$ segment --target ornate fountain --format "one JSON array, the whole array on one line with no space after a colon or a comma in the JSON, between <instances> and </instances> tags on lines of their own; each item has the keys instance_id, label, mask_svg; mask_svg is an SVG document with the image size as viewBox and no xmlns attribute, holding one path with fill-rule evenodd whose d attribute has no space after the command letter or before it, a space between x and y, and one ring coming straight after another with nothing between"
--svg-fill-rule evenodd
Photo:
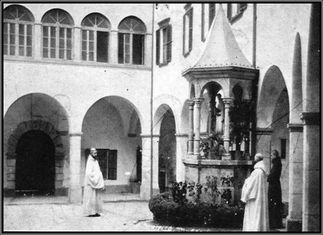
<instances>
[{"instance_id":1,"label":"ornate fountain","mask_svg":"<svg viewBox=\"0 0 323 235\"><path fill-rule=\"evenodd\" d=\"M190 84L188 148L187 155L183 160L185 167L185 173L186 181L192 181L204 184L207 176L215 176L219 179L228 178L233 178L233 183L229 185L223 185L222 190L230 190L235 201L240 198L240 193L243 182L248 172L252 165L252 161L251 157L254 153L254 143L256 88L258 81L258 70L253 68L242 52L237 43L230 26L221 6L220 6L207 38L205 49L195 64L184 71L183 75ZM208 111L207 120L207 133L201 133L201 107L204 102L207 104ZM219 180L218 185L222 184Z\"/></svg>"}]
</instances>

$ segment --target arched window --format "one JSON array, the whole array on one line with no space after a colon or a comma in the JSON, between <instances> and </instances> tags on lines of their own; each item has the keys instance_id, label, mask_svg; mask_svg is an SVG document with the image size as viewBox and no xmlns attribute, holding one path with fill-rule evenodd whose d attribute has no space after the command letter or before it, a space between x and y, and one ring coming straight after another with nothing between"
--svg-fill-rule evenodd
<instances>
[{"instance_id":1,"label":"arched window","mask_svg":"<svg viewBox=\"0 0 323 235\"><path fill-rule=\"evenodd\" d=\"M15 56L13 55L32 57L32 31L34 20L33 16L29 10L22 6L16 5L11 5L4 10L4 16L3 14L4 19L3 28L3 45L4 55L10 55Z\"/></svg>"},{"instance_id":2,"label":"arched window","mask_svg":"<svg viewBox=\"0 0 323 235\"><path fill-rule=\"evenodd\" d=\"M70 15L66 12L62 10L58 9L54 9L49 11L43 16L42 20L43 50L43 58L56 58L70 60L72 59L72 28L74 24L73 20Z\"/></svg>"},{"instance_id":3,"label":"arched window","mask_svg":"<svg viewBox=\"0 0 323 235\"><path fill-rule=\"evenodd\" d=\"M118 37L118 62L122 64L144 64L144 48L146 28L143 22L139 19L135 17L127 17L119 23L118 32L119 30Z\"/></svg>"},{"instance_id":4,"label":"arched window","mask_svg":"<svg viewBox=\"0 0 323 235\"><path fill-rule=\"evenodd\" d=\"M107 18L100 14L96 13L92 13L83 19L82 24L81 22L82 28L82 60L89 61L108 62L108 53L109 37L110 23Z\"/></svg>"}]
</instances>

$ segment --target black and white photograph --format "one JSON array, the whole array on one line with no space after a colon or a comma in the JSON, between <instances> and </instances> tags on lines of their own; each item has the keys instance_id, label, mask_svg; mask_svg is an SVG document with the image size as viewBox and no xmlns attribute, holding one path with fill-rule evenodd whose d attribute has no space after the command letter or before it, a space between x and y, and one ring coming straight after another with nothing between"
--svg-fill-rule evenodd
<instances>
[{"instance_id":1,"label":"black and white photograph","mask_svg":"<svg viewBox=\"0 0 323 235\"><path fill-rule=\"evenodd\" d=\"M2 5L2 174L2 233L49 232L188 232L225 233L271 232L294 233L306 232L321 233L321 164L321 42L322 2L221 2L215 1L193 2L145 2L25 1L3 0Z\"/></svg>"}]
</instances>

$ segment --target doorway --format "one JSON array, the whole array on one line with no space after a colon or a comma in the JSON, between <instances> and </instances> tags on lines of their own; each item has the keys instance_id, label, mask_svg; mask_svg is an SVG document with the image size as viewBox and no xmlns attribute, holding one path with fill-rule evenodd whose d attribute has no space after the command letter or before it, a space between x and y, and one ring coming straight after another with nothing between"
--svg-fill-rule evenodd
<instances>
[{"instance_id":1,"label":"doorway","mask_svg":"<svg viewBox=\"0 0 323 235\"><path fill-rule=\"evenodd\" d=\"M41 131L37 130L33 130L27 132L22 135L18 142L16 149L16 155L17 153L16 162L16 194L21 195L21 194L28 195L53 195L55 190L55 147L51 139L48 135Z\"/></svg>"}]
</instances>

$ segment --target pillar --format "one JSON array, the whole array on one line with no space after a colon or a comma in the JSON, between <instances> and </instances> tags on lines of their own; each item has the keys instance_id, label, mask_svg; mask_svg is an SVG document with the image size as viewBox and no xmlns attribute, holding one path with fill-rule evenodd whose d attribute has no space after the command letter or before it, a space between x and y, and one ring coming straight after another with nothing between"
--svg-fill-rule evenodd
<instances>
[{"instance_id":1,"label":"pillar","mask_svg":"<svg viewBox=\"0 0 323 235\"><path fill-rule=\"evenodd\" d=\"M152 35L151 33L147 33L145 36L145 42L144 59L144 65L148 67L151 67L151 61L152 59L151 54L151 50L153 50L152 41ZM117 48L119 47L114 47ZM116 54L117 56L117 53Z\"/></svg>"},{"instance_id":2,"label":"pillar","mask_svg":"<svg viewBox=\"0 0 323 235\"><path fill-rule=\"evenodd\" d=\"M185 180L185 167L183 161L185 154L186 145L188 136L185 134L177 134L175 135L176 137L176 181L178 182L182 181L183 183Z\"/></svg>"},{"instance_id":3,"label":"pillar","mask_svg":"<svg viewBox=\"0 0 323 235\"><path fill-rule=\"evenodd\" d=\"M35 23L34 28L33 45L33 58L36 60L40 60L42 57L42 25L39 23Z\"/></svg>"},{"instance_id":4,"label":"pillar","mask_svg":"<svg viewBox=\"0 0 323 235\"><path fill-rule=\"evenodd\" d=\"M289 128L289 197L288 218L287 216L286 225L287 231L292 232L301 232L302 228L302 203L303 171L303 125L300 119L300 115L302 110L302 69L301 46L300 36L298 32L295 39L293 63L292 80L291 105L290 110L290 122L287 127Z\"/></svg>"},{"instance_id":5,"label":"pillar","mask_svg":"<svg viewBox=\"0 0 323 235\"><path fill-rule=\"evenodd\" d=\"M194 110L194 102L195 101L191 100L188 102L189 108L189 125L188 142L188 155L193 155L194 151L193 149L194 145L194 127L194 119L193 117L194 113L193 108Z\"/></svg>"},{"instance_id":6,"label":"pillar","mask_svg":"<svg viewBox=\"0 0 323 235\"><path fill-rule=\"evenodd\" d=\"M264 158L264 160L263 160L266 167L266 171L268 175L270 171L270 167L271 163L270 161L271 143L271 139L273 131L273 129L271 128L257 128L256 131L256 153L262 153ZM252 156L252 159L254 159L254 156Z\"/></svg>"},{"instance_id":7,"label":"pillar","mask_svg":"<svg viewBox=\"0 0 323 235\"><path fill-rule=\"evenodd\" d=\"M109 64L118 64L118 32L116 31L112 31L110 32L109 43L109 59L108 57Z\"/></svg>"},{"instance_id":8,"label":"pillar","mask_svg":"<svg viewBox=\"0 0 323 235\"><path fill-rule=\"evenodd\" d=\"M230 154L229 151L230 133L230 121L229 110L232 100L232 98L223 98L224 108L224 137L223 135L224 143L224 147L226 151L226 158L228 158Z\"/></svg>"},{"instance_id":9,"label":"pillar","mask_svg":"<svg viewBox=\"0 0 323 235\"><path fill-rule=\"evenodd\" d=\"M203 98L196 98L194 101L195 105L194 116L194 135L195 133L194 140L194 154L195 156L199 156L200 140L200 129L201 107L201 103L203 100Z\"/></svg>"},{"instance_id":10,"label":"pillar","mask_svg":"<svg viewBox=\"0 0 323 235\"><path fill-rule=\"evenodd\" d=\"M74 46L73 51L74 57L74 61L80 61L82 60L81 55L82 51L81 44L82 36L82 32L81 28L77 27L75 27L74 30Z\"/></svg>"},{"instance_id":11,"label":"pillar","mask_svg":"<svg viewBox=\"0 0 323 235\"><path fill-rule=\"evenodd\" d=\"M215 117L214 112L215 114L215 95L212 89L209 89L208 91L210 100L208 104L209 117L208 122L209 122L208 125L208 132L209 134L216 129L214 127L215 122L214 117Z\"/></svg>"},{"instance_id":12,"label":"pillar","mask_svg":"<svg viewBox=\"0 0 323 235\"><path fill-rule=\"evenodd\" d=\"M146 135L141 135L142 139L142 180L140 190L140 198L144 200L149 200L151 196L151 174L153 174L153 195L159 193L158 178L158 149L159 135L154 135L152 138L150 134ZM153 141L153 168L151 172L151 154L152 156L151 147L151 141Z\"/></svg>"},{"instance_id":13,"label":"pillar","mask_svg":"<svg viewBox=\"0 0 323 235\"><path fill-rule=\"evenodd\" d=\"M70 179L69 198L69 202L72 203L81 203L82 201L82 193L80 181L81 158L81 139L82 133L70 133L70 150L69 154L70 160Z\"/></svg>"},{"instance_id":14,"label":"pillar","mask_svg":"<svg viewBox=\"0 0 323 235\"><path fill-rule=\"evenodd\" d=\"M320 146L320 126L321 122L320 105L320 91L321 71L320 56L321 46L320 48L321 38L318 32L322 31L320 22L321 18L321 7L319 3L312 3L311 10L309 32L307 70L307 75L304 83L304 94L303 111L301 117L303 121L303 185L303 212L302 231L307 232L320 232L321 220L320 211L321 207L320 188Z\"/></svg>"},{"instance_id":15,"label":"pillar","mask_svg":"<svg viewBox=\"0 0 323 235\"><path fill-rule=\"evenodd\" d=\"M287 231L296 232L300 232L302 228L302 203L303 171L303 124L295 124L289 123L288 125L290 138L289 139L289 150L290 148L289 157L289 199L288 216L286 221L286 225Z\"/></svg>"}]
</instances>

